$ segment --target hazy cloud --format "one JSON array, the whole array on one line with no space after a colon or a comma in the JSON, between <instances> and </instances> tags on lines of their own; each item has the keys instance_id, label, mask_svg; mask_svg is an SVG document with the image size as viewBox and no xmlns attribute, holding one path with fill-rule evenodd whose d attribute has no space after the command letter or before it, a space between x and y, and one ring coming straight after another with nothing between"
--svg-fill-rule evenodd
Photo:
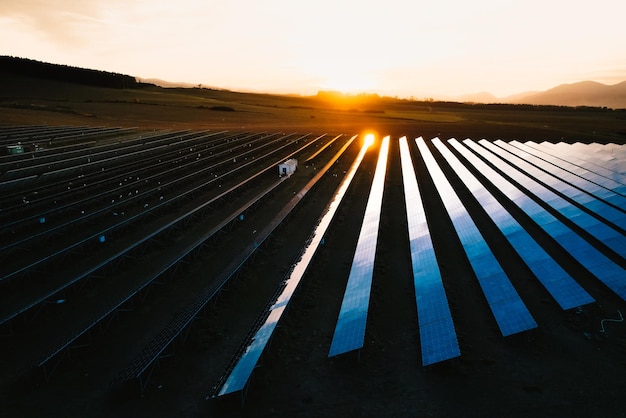
<instances>
[{"instance_id":1,"label":"hazy cloud","mask_svg":"<svg viewBox=\"0 0 626 418\"><path fill-rule=\"evenodd\" d=\"M626 35L626 26L622 21L623 0L597 0L591 5L563 0L512 0L505 2L493 0L413 0L314 0L175 0L0 0L0 41L2 53L66 64L126 73L133 75L244 89L301 92L325 86L357 88L417 96L485 91L502 96L526 90L543 90L562 83L591 79L611 84L626 79L626 52L622 45Z\"/></svg>"},{"instance_id":2,"label":"hazy cloud","mask_svg":"<svg viewBox=\"0 0 626 418\"><path fill-rule=\"evenodd\" d=\"M88 42L87 32L92 32L94 28L106 24L102 19L103 13L108 7L116 7L125 3L120 0L115 0L103 2L102 0L64 0L60 1L46 0L20 0L18 1L8 1L0 2L0 17L8 18L49 40L69 46L82 46Z\"/></svg>"}]
</instances>

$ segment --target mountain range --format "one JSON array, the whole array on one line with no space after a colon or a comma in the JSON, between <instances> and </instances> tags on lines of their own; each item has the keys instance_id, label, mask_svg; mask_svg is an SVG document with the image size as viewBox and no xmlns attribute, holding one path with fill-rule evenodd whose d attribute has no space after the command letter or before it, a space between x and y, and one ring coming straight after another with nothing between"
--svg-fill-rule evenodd
<instances>
[{"instance_id":1,"label":"mountain range","mask_svg":"<svg viewBox=\"0 0 626 418\"><path fill-rule=\"evenodd\" d=\"M465 95L457 98L457 100L465 102L486 103L503 103L545 105L606 107L616 109L621 109L626 108L626 81L611 85L601 83L593 81L582 81L577 83L567 84L563 84L548 90L541 92L536 91L521 93L506 97L499 98L487 92Z\"/></svg>"}]
</instances>

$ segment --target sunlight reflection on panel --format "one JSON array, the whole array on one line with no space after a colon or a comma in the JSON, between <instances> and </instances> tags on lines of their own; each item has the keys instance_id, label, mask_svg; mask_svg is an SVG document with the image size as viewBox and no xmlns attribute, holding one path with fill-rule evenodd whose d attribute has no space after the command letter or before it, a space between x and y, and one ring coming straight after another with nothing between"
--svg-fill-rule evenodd
<instances>
[{"instance_id":1,"label":"sunlight reflection on panel","mask_svg":"<svg viewBox=\"0 0 626 418\"><path fill-rule=\"evenodd\" d=\"M536 323L486 242L479 230L430 151L422 137L416 139L419 150L455 229L482 290L503 336L511 335L538 327Z\"/></svg>"},{"instance_id":2,"label":"sunlight reflection on panel","mask_svg":"<svg viewBox=\"0 0 626 418\"><path fill-rule=\"evenodd\" d=\"M400 142L401 162L406 208L413 275L419 325L420 341L422 352L422 362L424 366L457 357L461 354L444 286L433 246L423 205L406 137L401 137Z\"/></svg>"},{"instance_id":3,"label":"sunlight reflection on panel","mask_svg":"<svg viewBox=\"0 0 626 418\"><path fill-rule=\"evenodd\" d=\"M623 182L626 181L626 144L619 145L615 144L602 144L594 143L586 144L577 142L572 144L561 142L553 145L561 152L568 153L578 156L583 159L596 165L601 166L618 174Z\"/></svg>"},{"instance_id":4,"label":"sunlight reflection on panel","mask_svg":"<svg viewBox=\"0 0 626 418\"><path fill-rule=\"evenodd\" d=\"M507 152L490 142L482 139L478 143L500 157L496 157L497 166L513 179L569 220L588 232L622 257L626 257L626 237L617 230L581 209L547 187L537 179L530 176L531 172L546 181L559 180L551 176L545 178L542 174L548 175L525 162L513 154ZM616 218L617 225L623 225L624 214L609 206L603 204L601 208L590 206L606 219L613 219L613 214L617 211ZM590 199L588 195L584 196L580 190L578 196L570 195L573 200L576 196L580 202ZM508 160L508 164L503 162ZM522 168L525 172L520 171Z\"/></svg>"},{"instance_id":5,"label":"sunlight reflection on panel","mask_svg":"<svg viewBox=\"0 0 626 418\"><path fill-rule=\"evenodd\" d=\"M455 171L461 180L475 197L484 209L526 264L550 294L564 310L590 303L594 300L563 268L556 263L552 257L548 254L460 161L456 157L440 140L436 139L432 142ZM447 141L457 149L462 148L456 140L451 139Z\"/></svg>"},{"instance_id":6,"label":"sunlight reflection on panel","mask_svg":"<svg viewBox=\"0 0 626 418\"><path fill-rule=\"evenodd\" d=\"M557 155L553 155L548 151L543 149L536 144L531 142L521 143L517 141L511 141L510 144L526 151L533 155L542 159L581 178L592 182L600 186L619 194L624 197L626 196L626 185L588 169L576 162L574 157L570 157L569 161Z\"/></svg>"},{"instance_id":7,"label":"sunlight reflection on panel","mask_svg":"<svg viewBox=\"0 0 626 418\"><path fill-rule=\"evenodd\" d=\"M536 202L475 155L470 153L465 157L513 202L529 216L547 233L553 238L580 263L608 287L626 301L626 283L624 279L624 269L616 264ZM497 157L470 139L466 139L462 143L503 171L513 169Z\"/></svg>"},{"instance_id":8,"label":"sunlight reflection on panel","mask_svg":"<svg viewBox=\"0 0 626 418\"><path fill-rule=\"evenodd\" d=\"M294 265L282 291L272 306L265 322L257 332L252 341L233 369L217 396L221 396L243 390L248 381L251 374L266 346L276 326L299 284L322 241L331 222L367 151L368 146L363 146L325 210L313 232L310 239L304 247L300 260ZM350 141L344 146L340 153L356 138L352 137Z\"/></svg>"},{"instance_id":9,"label":"sunlight reflection on panel","mask_svg":"<svg viewBox=\"0 0 626 418\"><path fill-rule=\"evenodd\" d=\"M612 207L607 207L606 202L622 208L622 210L626 209L626 197L615 192L590 180L591 174L586 177L582 177L538 157L531 153L532 149L528 150L524 145L516 141L509 143L500 140L496 140L495 144L527 162L533 165L532 166L535 173L538 167L547 173L539 174L544 182L567 196L569 196L584 206L593 205L593 211L597 213L606 210L610 217L608 219L617 224L626 224L626 214ZM579 198L580 193L579 189L583 190L591 196L589 196L583 193ZM594 209L597 207L603 207L603 209Z\"/></svg>"},{"instance_id":10,"label":"sunlight reflection on panel","mask_svg":"<svg viewBox=\"0 0 626 418\"><path fill-rule=\"evenodd\" d=\"M383 139L373 180L350 272L339 315L328 356L331 357L362 348L364 340L367 317L376 250L385 178L390 137L388 136Z\"/></svg>"}]
</instances>

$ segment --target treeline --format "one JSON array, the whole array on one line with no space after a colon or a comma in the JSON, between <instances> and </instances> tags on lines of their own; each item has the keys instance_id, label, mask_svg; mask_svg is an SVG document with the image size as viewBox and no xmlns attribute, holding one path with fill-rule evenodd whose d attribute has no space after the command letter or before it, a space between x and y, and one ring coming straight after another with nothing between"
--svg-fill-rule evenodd
<instances>
[{"instance_id":1,"label":"treeline","mask_svg":"<svg viewBox=\"0 0 626 418\"><path fill-rule=\"evenodd\" d=\"M447 101L417 101L403 100L406 102L418 106L442 109L456 109L461 108L465 109L488 110L494 109L497 110L513 110L536 111L548 111L597 112L611 112L624 113L626 109L614 109L606 107L580 106L548 105L523 104L501 103L492 103L488 104L478 103L470 103Z\"/></svg>"},{"instance_id":2,"label":"treeline","mask_svg":"<svg viewBox=\"0 0 626 418\"><path fill-rule=\"evenodd\" d=\"M132 76L116 73L48 63L22 58L7 56L0 56L0 73L21 75L50 80L67 82L102 87L121 89L129 89L140 88L147 84L140 83Z\"/></svg>"},{"instance_id":3,"label":"treeline","mask_svg":"<svg viewBox=\"0 0 626 418\"><path fill-rule=\"evenodd\" d=\"M412 98L408 99L395 97L383 96L373 93L368 93L348 94L336 91L318 91L316 98L325 101L345 105L382 105L398 103L402 103L431 110L452 110L457 109L470 110L511 110L534 111L548 111L597 112L610 112L625 113L626 109L614 109L606 107L582 106L547 105L505 103L479 103L448 101L442 101L431 99L420 100Z\"/></svg>"},{"instance_id":4,"label":"treeline","mask_svg":"<svg viewBox=\"0 0 626 418\"><path fill-rule=\"evenodd\" d=\"M597 112L612 111L614 110L606 107L580 106L550 105L545 104L541 105L535 104L519 104L497 103L483 104L478 103L469 105L476 109L506 109L517 110L540 111L574 111Z\"/></svg>"}]
</instances>

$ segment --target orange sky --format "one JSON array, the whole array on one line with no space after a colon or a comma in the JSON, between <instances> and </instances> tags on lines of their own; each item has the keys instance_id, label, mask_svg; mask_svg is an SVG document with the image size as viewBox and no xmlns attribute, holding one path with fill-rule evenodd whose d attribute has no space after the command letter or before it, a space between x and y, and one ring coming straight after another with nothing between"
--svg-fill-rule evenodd
<instances>
[{"instance_id":1,"label":"orange sky","mask_svg":"<svg viewBox=\"0 0 626 418\"><path fill-rule=\"evenodd\" d=\"M313 94L321 89L376 92L387 95L442 98L487 91L499 97L530 90L544 90L563 83L590 80L611 84L626 80L626 26L623 22L626 6L623 0L600 0L589 2L552 0L496 1L489 0L387 1L318 0L314 1L192 0L6 0L0 3L0 55L10 55L57 63L124 73L144 78L154 78L248 91Z\"/></svg>"}]
</instances>

